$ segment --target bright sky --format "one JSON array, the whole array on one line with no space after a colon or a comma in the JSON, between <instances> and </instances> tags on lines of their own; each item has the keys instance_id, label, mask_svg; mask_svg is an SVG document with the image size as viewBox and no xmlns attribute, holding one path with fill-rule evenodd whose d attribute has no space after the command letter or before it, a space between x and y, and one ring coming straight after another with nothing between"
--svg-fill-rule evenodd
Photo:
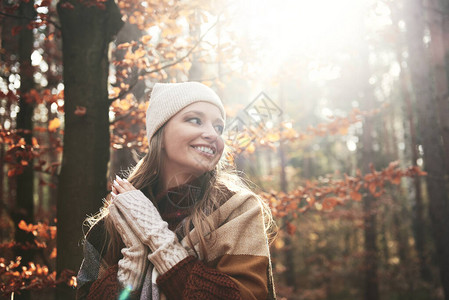
<instances>
[{"instance_id":1,"label":"bright sky","mask_svg":"<svg viewBox=\"0 0 449 300\"><path fill-rule=\"evenodd\" d=\"M311 62L311 76L317 78L321 76L335 78L338 74L338 70L329 66L317 73L318 64L313 62L314 58L319 61L333 55L336 49L351 47L359 39L363 24L372 30L391 24L389 8L381 2L373 0L284 0L280 1L268 0L243 0L236 2L237 12L233 18L231 23L240 35L246 35L251 37L253 41L257 41L268 59L264 60L265 64L262 69L274 70L294 56L306 56ZM367 16L368 6L373 9L373 13Z\"/></svg>"},{"instance_id":2,"label":"bright sky","mask_svg":"<svg viewBox=\"0 0 449 300\"><path fill-rule=\"evenodd\" d=\"M336 53L341 52L348 56L360 50L359 46L366 41L365 32L376 33L391 25L390 8L381 1L375 0L264 0L242 0L235 2L236 12L229 23L229 30L237 33L240 38L250 38L251 42L257 45L255 52L250 53L250 57L258 57L258 64L253 70L256 78L260 79L261 85L254 90L264 89L263 81L267 82L282 68L289 68L293 74L297 72L294 60L298 59L307 64L308 80L324 82L340 77L341 66L335 60ZM349 151L356 151L357 136L349 133L346 143ZM332 111L327 106L323 100L322 115L333 115ZM392 76L398 76L398 71L394 70Z\"/></svg>"}]
</instances>

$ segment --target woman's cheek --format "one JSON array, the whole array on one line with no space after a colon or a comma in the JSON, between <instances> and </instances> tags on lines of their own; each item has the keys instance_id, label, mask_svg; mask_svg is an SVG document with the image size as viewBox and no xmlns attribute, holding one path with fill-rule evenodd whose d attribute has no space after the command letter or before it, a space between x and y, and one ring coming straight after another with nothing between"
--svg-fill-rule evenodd
<instances>
[{"instance_id":1,"label":"woman's cheek","mask_svg":"<svg viewBox=\"0 0 449 300\"><path fill-rule=\"evenodd\" d=\"M224 147L224 142L223 137L220 136L218 141L217 146L219 154L219 157L221 157L222 153L223 155Z\"/></svg>"}]
</instances>

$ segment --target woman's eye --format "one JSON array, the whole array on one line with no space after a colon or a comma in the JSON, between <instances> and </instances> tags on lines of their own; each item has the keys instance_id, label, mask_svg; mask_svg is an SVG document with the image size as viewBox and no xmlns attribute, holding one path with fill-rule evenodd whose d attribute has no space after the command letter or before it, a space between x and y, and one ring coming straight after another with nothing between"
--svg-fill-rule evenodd
<instances>
[{"instance_id":1,"label":"woman's eye","mask_svg":"<svg viewBox=\"0 0 449 300\"><path fill-rule=\"evenodd\" d=\"M201 124L201 120L200 119L195 117L196 118L191 118L187 120L188 122L200 125Z\"/></svg>"},{"instance_id":2,"label":"woman's eye","mask_svg":"<svg viewBox=\"0 0 449 300\"><path fill-rule=\"evenodd\" d=\"M223 133L224 127L221 125L217 125L216 124L215 129L217 132L218 133L221 135Z\"/></svg>"}]
</instances>

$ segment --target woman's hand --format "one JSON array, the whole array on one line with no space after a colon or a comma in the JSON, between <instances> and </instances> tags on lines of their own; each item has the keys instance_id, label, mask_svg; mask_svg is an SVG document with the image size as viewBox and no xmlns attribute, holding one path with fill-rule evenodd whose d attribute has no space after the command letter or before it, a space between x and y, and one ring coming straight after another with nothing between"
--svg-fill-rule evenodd
<instances>
[{"instance_id":1,"label":"woman's hand","mask_svg":"<svg viewBox=\"0 0 449 300\"><path fill-rule=\"evenodd\" d=\"M111 193L113 197L117 196L118 194L133 190L136 190L136 188L130 183L125 179L121 179L117 174L113 184Z\"/></svg>"}]
</instances>

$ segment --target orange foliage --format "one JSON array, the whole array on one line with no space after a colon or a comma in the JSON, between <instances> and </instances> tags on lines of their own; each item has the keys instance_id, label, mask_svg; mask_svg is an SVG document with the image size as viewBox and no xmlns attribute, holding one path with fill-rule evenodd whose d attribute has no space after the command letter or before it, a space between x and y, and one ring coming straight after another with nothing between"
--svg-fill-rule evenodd
<instances>
[{"instance_id":1,"label":"orange foliage","mask_svg":"<svg viewBox=\"0 0 449 300\"><path fill-rule=\"evenodd\" d=\"M421 176L427 175L419 167L413 166L401 171L398 162L392 162L383 170L377 171L371 165L371 172L362 176L359 169L354 177L344 174L344 179L334 179L332 175L325 176L319 180L313 181L306 181L304 185L288 193L274 191L260 193L260 196L265 199L270 206L275 217L281 217L289 216L296 218L299 213L303 213L313 207L318 210L329 211L333 210L335 206L342 204L349 200L360 201L367 192L376 197L381 196L384 192L386 183L399 184L402 178L406 177Z\"/></svg>"},{"instance_id":2,"label":"orange foliage","mask_svg":"<svg viewBox=\"0 0 449 300\"><path fill-rule=\"evenodd\" d=\"M7 146L4 161L9 166L8 175L10 177L18 175L23 173L24 167L28 165L31 161L36 160L37 164L33 166L33 170L49 173L53 176L61 162L50 163L45 167L44 167L47 163L39 157L46 151L62 151L62 140L58 137L52 137L50 140L50 145L44 146L40 145L38 140L36 137L32 137L31 144L27 144L22 135L30 134L30 130L21 130L17 129L13 130L5 130L0 128L0 142ZM43 130L51 132L55 131L60 126L59 119L56 118L50 121L49 128ZM57 187L53 183L49 183L42 181L38 184L44 185L47 184L53 187ZM34 128L35 131L39 131L39 128Z\"/></svg>"},{"instance_id":3,"label":"orange foliage","mask_svg":"<svg viewBox=\"0 0 449 300\"><path fill-rule=\"evenodd\" d=\"M57 118L55 118L51 120L50 120L49 124L48 129L50 132L54 132L60 127L61 123L59 119L59 118L55 117Z\"/></svg>"},{"instance_id":4,"label":"orange foliage","mask_svg":"<svg viewBox=\"0 0 449 300\"><path fill-rule=\"evenodd\" d=\"M23 95L24 98L26 102L31 103L36 105L39 104L50 104L55 103L59 105L57 107L59 112L63 113L63 104L58 104L58 100L60 100L64 99L64 93L63 91L57 92L50 89L45 89L38 91L35 89L31 89L30 91Z\"/></svg>"},{"instance_id":5,"label":"orange foliage","mask_svg":"<svg viewBox=\"0 0 449 300\"><path fill-rule=\"evenodd\" d=\"M321 137L331 135L346 135L350 126L363 120L363 117L375 115L379 113L381 109L375 109L371 111L361 111L357 109L353 109L347 117L337 117L327 123L320 123L314 127L310 126L303 132L298 132L292 128L291 122L282 122L279 127L270 129L265 128L264 124L259 124L246 126L238 132L228 131L226 138L226 144L232 149L235 154L239 154L244 152L250 154L254 152L256 146L261 146L273 149L277 147L276 143L280 141L297 142L311 139L315 137Z\"/></svg>"},{"instance_id":6,"label":"orange foliage","mask_svg":"<svg viewBox=\"0 0 449 300\"><path fill-rule=\"evenodd\" d=\"M8 296L14 293L19 293L25 290L41 290L55 287L58 284L64 283L70 286L76 286L75 272L70 270L64 270L57 279L56 271L51 271L47 266L29 262L27 266L21 265L21 257L19 256L13 261L8 261L4 258L0 258L0 276L2 279L0 282L0 293L4 296ZM49 226L47 223L29 224L22 220L18 225L19 229L32 233L35 237L34 244L30 243L23 245L13 242L0 244L0 248L18 248L26 250L47 248L47 242L56 239L56 226ZM55 259L57 251L54 247L48 258Z\"/></svg>"},{"instance_id":7,"label":"orange foliage","mask_svg":"<svg viewBox=\"0 0 449 300\"><path fill-rule=\"evenodd\" d=\"M111 109L115 116L112 128L111 143L114 148L119 149L125 147L138 149L143 152L147 149L148 145L146 136L145 125L145 120L146 110L148 103L138 103L129 93L128 96L124 99L112 102Z\"/></svg>"},{"instance_id":8,"label":"orange foliage","mask_svg":"<svg viewBox=\"0 0 449 300\"><path fill-rule=\"evenodd\" d=\"M17 257L16 261L7 261L3 258L0 258L0 275L2 279L0 282L0 291L4 296L8 296L14 293L19 293L25 290L40 290L48 288L54 288L57 284L64 283L68 284L70 286L76 286L76 280L74 271L64 270L57 279L56 275L56 271L50 272L47 266L42 266L31 262L26 266L20 266L21 257Z\"/></svg>"},{"instance_id":9,"label":"orange foliage","mask_svg":"<svg viewBox=\"0 0 449 300\"><path fill-rule=\"evenodd\" d=\"M51 239L55 239L56 237L56 226L51 226L47 224L39 222L39 223L35 225L33 224L28 224L23 220L21 220L18 225L19 229L23 230L24 231L32 233L35 237L40 237L48 240Z\"/></svg>"}]
</instances>

